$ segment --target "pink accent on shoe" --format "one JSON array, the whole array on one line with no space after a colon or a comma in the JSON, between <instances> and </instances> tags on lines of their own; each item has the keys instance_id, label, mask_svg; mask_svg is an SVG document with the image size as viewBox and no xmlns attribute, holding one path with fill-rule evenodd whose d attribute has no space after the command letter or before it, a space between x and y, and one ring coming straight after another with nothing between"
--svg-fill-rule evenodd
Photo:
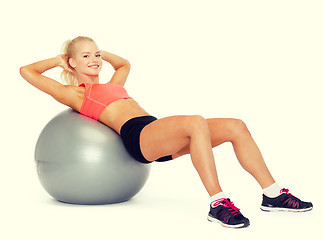
<instances>
[{"instance_id":1,"label":"pink accent on shoe","mask_svg":"<svg viewBox=\"0 0 323 240\"><path fill-rule=\"evenodd\" d=\"M226 212L225 212L223 209L219 215L219 218L226 222L227 223L228 223L230 219L230 215Z\"/></svg>"},{"instance_id":2,"label":"pink accent on shoe","mask_svg":"<svg viewBox=\"0 0 323 240\"><path fill-rule=\"evenodd\" d=\"M240 209L235 206L234 206L233 202L231 202L224 198L223 198L216 200L212 202L211 203L211 207L214 208L220 205L224 205L222 206L229 208L230 211L235 215L241 214L240 211Z\"/></svg>"},{"instance_id":3,"label":"pink accent on shoe","mask_svg":"<svg viewBox=\"0 0 323 240\"><path fill-rule=\"evenodd\" d=\"M240 209L235 206L234 206L233 202L231 202L226 199L224 200L226 201L222 202L223 205L228 207L231 212L235 215L241 214L240 211Z\"/></svg>"},{"instance_id":4,"label":"pink accent on shoe","mask_svg":"<svg viewBox=\"0 0 323 240\"><path fill-rule=\"evenodd\" d=\"M214 208L220 205L222 201L227 200L225 198L221 198L216 200L212 202L211 203L211 207Z\"/></svg>"},{"instance_id":5,"label":"pink accent on shoe","mask_svg":"<svg viewBox=\"0 0 323 240\"><path fill-rule=\"evenodd\" d=\"M290 198L288 198L283 204L283 205L287 204L287 207L297 208L298 210L299 206L299 202L297 200Z\"/></svg>"},{"instance_id":6,"label":"pink accent on shoe","mask_svg":"<svg viewBox=\"0 0 323 240\"><path fill-rule=\"evenodd\" d=\"M290 194L289 191L289 189L286 189L284 188L280 190L280 194L284 193L285 194Z\"/></svg>"}]
</instances>

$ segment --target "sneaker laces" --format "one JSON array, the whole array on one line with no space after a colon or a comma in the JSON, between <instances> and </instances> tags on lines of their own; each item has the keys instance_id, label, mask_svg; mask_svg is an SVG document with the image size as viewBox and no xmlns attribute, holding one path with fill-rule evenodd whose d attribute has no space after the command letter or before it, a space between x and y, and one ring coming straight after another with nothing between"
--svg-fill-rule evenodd
<instances>
[{"instance_id":1,"label":"sneaker laces","mask_svg":"<svg viewBox=\"0 0 323 240\"><path fill-rule=\"evenodd\" d=\"M289 189L286 189L284 188L280 190L280 194L284 194L283 193L287 195L290 195L291 200L292 199L297 199L295 200L303 202L301 200L293 195L289 192Z\"/></svg>"},{"instance_id":2,"label":"sneaker laces","mask_svg":"<svg viewBox=\"0 0 323 240\"><path fill-rule=\"evenodd\" d=\"M228 199L224 199L221 203L222 206L223 204L223 206L228 208L230 212L231 211L234 215L242 214L240 212L240 209L236 207L233 203L234 202L229 201Z\"/></svg>"},{"instance_id":3,"label":"sneaker laces","mask_svg":"<svg viewBox=\"0 0 323 240\"><path fill-rule=\"evenodd\" d=\"M285 194L292 194L290 193L289 193L289 189L286 189L284 188L280 190L280 194L284 193Z\"/></svg>"}]
</instances>

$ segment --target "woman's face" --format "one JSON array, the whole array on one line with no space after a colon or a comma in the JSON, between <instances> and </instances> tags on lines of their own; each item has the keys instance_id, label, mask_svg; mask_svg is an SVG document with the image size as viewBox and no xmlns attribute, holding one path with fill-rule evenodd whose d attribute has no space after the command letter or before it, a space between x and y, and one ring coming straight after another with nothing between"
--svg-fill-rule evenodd
<instances>
[{"instance_id":1,"label":"woman's face","mask_svg":"<svg viewBox=\"0 0 323 240\"><path fill-rule=\"evenodd\" d=\"M82 41L78 43L77 43L73 56L69 59L69 63L74 69L78 75L97 76L98 76L100 71L102 67L102 61L101 57L100 52L95 42L89 41Z\"/></svg>"}]
</instances>

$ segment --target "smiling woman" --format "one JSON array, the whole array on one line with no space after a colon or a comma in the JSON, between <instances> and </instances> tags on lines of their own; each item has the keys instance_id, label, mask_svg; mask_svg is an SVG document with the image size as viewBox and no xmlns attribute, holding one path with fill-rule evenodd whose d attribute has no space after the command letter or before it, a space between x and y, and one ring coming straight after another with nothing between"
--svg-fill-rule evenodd
<instances>
[{"instance_id":1,"label":"smiling woman","mask_svg":"<svg viewBox=\"0 0 323 240\"><path fill-rule=\"evenodd\" d=\"M93 82L98 83L98 75L102 67L102 61L100 52L94 40L88 37L81 36L71 40L66 41L63 46L63 53L66 58L68 66L62 72L61 76L65 83L68 84L78 86L79 84L77 80L83 75L97 76L93 78ZM77 68L78 71L76 71L76 66Z\"/></svg>"},{"instance_id":2,"label":"smiling woman","mask_svg":"<svg viewBox=\"0 0 323 240\"><path fill-rule=\"evenodd\" d=\"M231 142L240 165L255 178L263 190L263 199L262 210L267 211L283 210L288 211L309 211L313 207L311 203L302 201L290 194L287 190L283 191L275 181L266 165L259 149L252 137L245 123L240 119L218 118L206 119L199 115L179 116L172 116L158 119L148 114L134 99L129 96L124 87L130 70L130 64L126 59L99 49L95 42L89 37L78 37L65 44L65 54L25 66L21 68L21 75L30 83L44 92L49 94L62 103L85 115L101 122L116 131L120 136L126 148L133 158L142 163L148 164L155 161L168 161L190 153L192 162L200 177L211 199L212 203L208 217L208 221L220 222L223 226L237 228L246 227L250 224L248 220L222 191L218 177L212 149L226 142ZM110 63L116 71L109 82L105 84L99 84L99 75L102 65L102 60ZM63 67L64 71L63 75L69 84L63 85L53 79L43 76L42 73L57 66ZM299 204L288 205L292 201L298 201Z\"/></svg>"}]
</instances>

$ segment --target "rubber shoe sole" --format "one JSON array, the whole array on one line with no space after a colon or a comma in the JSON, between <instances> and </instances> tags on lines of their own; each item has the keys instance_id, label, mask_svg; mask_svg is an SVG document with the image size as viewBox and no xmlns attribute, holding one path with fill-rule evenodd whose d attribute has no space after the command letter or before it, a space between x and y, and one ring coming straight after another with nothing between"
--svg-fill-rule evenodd
<instances>
[{"instance_id":1,"label":"rubber shoe sole","mask_svg":"<svg viewBox=\"0 0 323 240\"><path fill-rule=\"evenodd\" d=\"M313 209L313 207L311 207L303 209L296 209L282 208L274 207L260 206L260 208L262 211L269 212L305 212L309 211Z\"/></svg>"},{"instance_id":2,"label":"rubber shoe sole","mask_svg":"<svg viewBox=\"0 0 323 240\"><path fill-rule=\"evenodd\" d=\"M215 218L211 215L210 214L207 216L207 220L211 222L219 223L220 224L224 227L229 228L233 228L235 229L248 227L250 224L248 220L248 223L244 223L233 225L226 224Z\"/></svg>"}]
</instances>

